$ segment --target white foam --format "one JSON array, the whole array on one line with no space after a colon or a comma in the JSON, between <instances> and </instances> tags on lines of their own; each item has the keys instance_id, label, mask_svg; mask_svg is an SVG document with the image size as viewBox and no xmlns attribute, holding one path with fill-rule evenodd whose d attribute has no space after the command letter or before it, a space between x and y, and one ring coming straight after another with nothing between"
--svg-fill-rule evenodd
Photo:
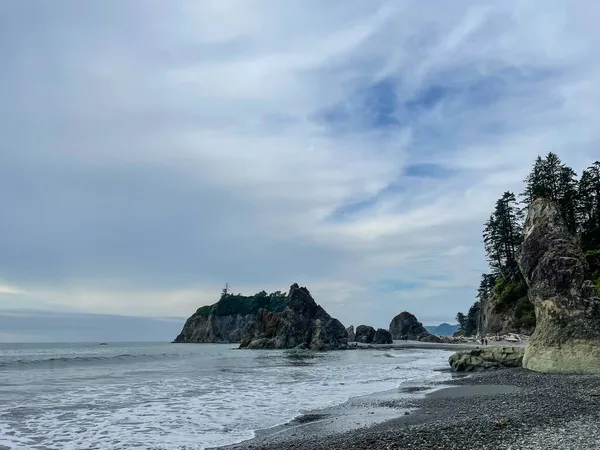
<instances>
[{"instance_id":1,"label":"white foam","mask_svg":"<svg viewBox=\"0 0 600 450\"><path fill-rule=\"evenodd\" d=\"M19 386L19 394L0 408L0 444L13 449L25 448L35 442L48 449L128 449L132 448L193 449L197 450L235 443L252 438L255 430L264 429L286 422L304 412L343 403L350 398L396 388L404 382L430 380L444 375L432 370L446 363L448 351L415 351L387 352L394 358L382 358L379 352L355 351L320 354L307 360L287 357L283 352L229 351L218 346L205 346L216 353L209 358L196 355L163 363L136 363L134 367L123 364L111 368L101 367L57 371L47 370L29 371L24 385ZM28 384L38 377L37 387Z\"/></svg>"}]
</instances>

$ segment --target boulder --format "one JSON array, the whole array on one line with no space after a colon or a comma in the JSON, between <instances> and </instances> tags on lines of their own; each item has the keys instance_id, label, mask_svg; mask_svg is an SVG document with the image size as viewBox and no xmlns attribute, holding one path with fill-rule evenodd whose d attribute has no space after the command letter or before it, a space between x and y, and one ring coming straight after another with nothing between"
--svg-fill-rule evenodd
<instances>
[{"instance_id":1,"label":"boulder","mask_svg":"<svg viewBox=\"0 0 600 450\"><path fill-rule=\"evenodd\" d=\"M427 337L432 336L418 320L414 315L405 311L394 317L390 324L389 330L394 340L400 340L404 336L408 336L408 340L422 340Z\"/></svg>"},{"instance_id":2,"label":"boulder","mask_svg":"<svg viewBox=\"0 0 600 450\"><path fill-rule=\"evenodd\" d=\"M444 339L438 336L432 334L428 334L426 335L422 335L417 339L422 342L440 343L444 342Z\"/></svg>"},{"instance_id":3,"label":"boulder","mask_svg":"<svg viewBox=\"0 0 600 450\"><path fill-rule=\"evenodd\" d=\"M480 371L490 369L495 369L511 367L521 367L525 350L521 347L488 347L488 348L463 351L458 352L449 357L449 363L452 371L461 372Z\"/></svg>"},{"instance_id":4,"label":"boulder","mask_svg":"<svg viewBox=\"0 0 600 450\"><path fill-rule=\"evenodd\" d=\"M374 338L373 336L372 344L392 344L393 342L391 335L387 330L380 328L375 332Z\"/></svg>"},{"instance_id":5,"label":"boulder","mask_svg":"<svg viewBox=\"0 0 600 450\"><path fill-rule=\"evenodd\" d=\"M585 279L587 264L583 254L575 239L569 232L557 206L547 199L539 198L530 205L524 227L524 240L518 254L519 267L528 285L528 295L535 308L536 320L536 328L529 342L523 360L523 366L528 369L541 372L556 373L600 373L600 300L592 283Z\"/></svg>"},{"instance_id":6,"label":"boulder","mask_svg":"<svg viewBox=\"0 0 600 450\"><path fill-rule=\"evenodd\" d=\"M315 301L306 287L300 287L295 282L290 288L288 296L287 307L280 313L271 312L264 309L259 310L255 320L243 332L240 348L259 349L273 349L300 348L316 350L323 350L344 349L348 348L348 335L346 330L339 320L333 318L320 306Z\"/></svg>"},{"instance_id":7,"label":"boulder","mask_svg":"<svg viewBox=\"0 0 600 450\"><path fill-rule=\"evenodd\" d=\"M376 332L374 328L370 326L366 325L359 325L356 329L355 338L356 342L363 343L372 343L374 337Z\"/></svg>"},{"instance_id":8,"label":"boulder","mask_svg":"<svg viewBox=\"0 0 600 450\"><path fill-rule=\"evenodd\" d=\"M355 342L356 340L354 328L354 326L352 325L347 328L346 329L348 336L348 342Z\"/></svg>"}]
</instances>

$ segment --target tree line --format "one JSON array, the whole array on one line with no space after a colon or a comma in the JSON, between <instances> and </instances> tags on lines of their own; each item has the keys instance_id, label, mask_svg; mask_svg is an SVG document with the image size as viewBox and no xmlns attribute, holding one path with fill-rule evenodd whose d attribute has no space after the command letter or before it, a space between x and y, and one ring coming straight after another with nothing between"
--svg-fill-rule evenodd
<instances>
[{"instance_id":1,"label":"tree line","mask_svg":"<svg viewBox=\"0 0 600 450\"><path fill-rule=\"evenodd\" d=\"M550 152L544 157L538 156L530 172L524 181L525 185L524 191L517 196L513 192L507 191L496 201L494 209L483 228L483 240L489 271L483 274L477 292L477 299L466 315L459 312L456 318L460 325L462 334L471 335L477 332L479 310L482 302L493 293L498 297L497 312L514 311L517 323L526 328L535 327L535 318L532 306L527 297L527 288L517 263L517 252L523 238L522 233L525 213L530 204L538 197L548 198L557 204L569 230L577 239L586 256L589 266L588 278L594 279L600 294L600 162L596 162L582 172L579 178L574 170L562 162L555 153Z\"/></svg>"}]
</instances>

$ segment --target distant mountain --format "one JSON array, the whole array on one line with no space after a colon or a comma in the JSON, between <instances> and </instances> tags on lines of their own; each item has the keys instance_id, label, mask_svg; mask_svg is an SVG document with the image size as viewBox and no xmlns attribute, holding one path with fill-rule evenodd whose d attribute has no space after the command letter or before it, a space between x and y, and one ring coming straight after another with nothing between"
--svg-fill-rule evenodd
<instances>
[{"instance_id":1,"label":"distant mountain","mask_svg":"<svg viewBox=\"0 0 600 450\"><path fill-rule=\"evenodd\" d=\"M432 334L440 336L451 336L461 328L458 324L454 325L451 325L447 323L443 323L437 326L425 326L426 329Z\"/></svg>"}]
</instances>

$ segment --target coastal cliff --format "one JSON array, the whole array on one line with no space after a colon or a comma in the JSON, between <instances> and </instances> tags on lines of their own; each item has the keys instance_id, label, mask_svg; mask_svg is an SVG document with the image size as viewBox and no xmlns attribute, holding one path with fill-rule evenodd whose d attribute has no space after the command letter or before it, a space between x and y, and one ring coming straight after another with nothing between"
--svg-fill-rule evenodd
<instances>
[{"instance_id":1,"label":"coastal cliff","mask_svg":"<svg viewBox=\"0 0 600 450\"><path fill-rule=\"evenodd\" d=\"M254 321L244 331L240 348L257 349L282 349L293 348L317 350L323 350L344 349L348 348L348 333L340 321L332 317L319 305L315 301L306 287L300 287L295 282L290 288L287 300L287 307L281 312L274 312L260 309Z\"/></svg>"},{"instance_id":2,"label":"coastal cliff","mask_svg":"<svg viewBox=\"0 0 600 450\"><path fill-rule=\"evenodd\" d=\"M544 198L537 198L530 207L524 226L524 240L518 254L519 267L529 286L528 296L535 307L537 326L525 351L522 366L533 371L562 373L600 373L600 300L593 282L585 279L589 268L584 255L575 238L569 232L567 224L556 204Z\"/></svg>"},{"instance_id":3,"label":"coastal cliff","mask_svg":"<svg viewBox=\"0 0 600 450\"><path fill-rule=\"evenodd\" d=\"M287 303L287 297L281 291L269 294L263 291L252 296L233 295L225 292L219 301L212 305L201 307L186 321L181 332L175 339L174 343L240 343L243 330L255 320L257 312L261 309L268 311L277 312L283 311Z\"/></svg>"}]
</instances>

